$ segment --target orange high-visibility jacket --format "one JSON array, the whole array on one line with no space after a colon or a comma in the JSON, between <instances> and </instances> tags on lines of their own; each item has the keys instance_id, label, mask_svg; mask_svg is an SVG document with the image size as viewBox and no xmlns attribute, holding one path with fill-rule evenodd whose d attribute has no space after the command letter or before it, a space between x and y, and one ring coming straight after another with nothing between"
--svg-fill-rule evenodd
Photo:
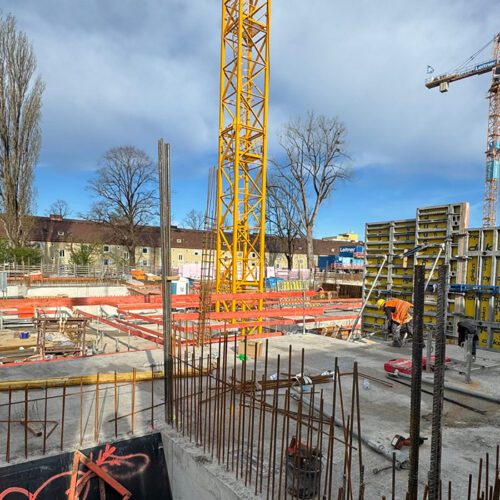
<instances>
[{"instance_id":1,"label":"orange high-visibility jacket","mask_svg":"<svg viewBox=\"0 0 500 500\"><path fill-rule=\"evenodd\" d=\"M395 312L391 312L392 321L399 323L397 324L402 324L410 308L414 305L404 300L398 299L392 299L385 302L384 307L391 307L395 308Z\"/></svg>"}]
</instances>

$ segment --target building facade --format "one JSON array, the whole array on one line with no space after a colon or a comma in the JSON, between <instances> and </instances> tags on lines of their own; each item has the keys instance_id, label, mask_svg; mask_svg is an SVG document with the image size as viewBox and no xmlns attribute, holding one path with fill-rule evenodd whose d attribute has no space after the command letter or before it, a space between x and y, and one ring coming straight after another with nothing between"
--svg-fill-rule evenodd
<instances>
[{"instance_id":1,"label":"building facade","mask_svg":"<svg viewBox=\"0 0 500 500\"><path fill-rule=\"evenodd\" d=\"M92 264L96 266L129 266L129 253L126 247L118 241L115 233L107 225L83 220L63 218L52 214L50 217L35 217L32 232L32 244L42 252L42 261L44 265L72 265L72 253L79 250L82 245L92 245ZM204 231L171 226L171 264L174 269L187 265L201 265L203 249L207 244L207 239ZM140 229L139 243L135 249L135 267L154 271L161 268L161 241L160 228L156 226L145 226ZM288 269L288 263L285 253L285 244L279 237L268 235L266 239L266 266L281 269ZM314 240L315 268L320 257L339 255L340 247L345 245L346 241L319 240ZM307 269L306 240L298 239L294 242L293 269ZM215 239L211 249L215 260Z\"/></svg>"}]
</instances>

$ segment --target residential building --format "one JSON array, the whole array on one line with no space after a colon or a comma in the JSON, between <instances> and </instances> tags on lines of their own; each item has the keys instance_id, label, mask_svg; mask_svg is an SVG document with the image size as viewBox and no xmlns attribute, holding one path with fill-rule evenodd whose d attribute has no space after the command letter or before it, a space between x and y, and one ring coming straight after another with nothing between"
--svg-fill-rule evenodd
<instances>
[{"instance_id":1,"label":"residential building","mask_svg":"<svg viewBox=\"0 0 500 500\"><path fill-rule=\"evenodd\" d=\"M127 248L121 244L109 226L89 221L63 218L54 214L49 217L35 217L32 232L32 243L42 251L44 265L71 265L71 252L76 250L83 244L95 244L94 265L105 266L128 265L129 257ZM203 249L206 243L205 231L195 230L171 226L171 264L173 268L188 264L201 264ZM136 267L155 270L161 267L161 241L160 228L156 226L145 226L140 229L140 241L135 250ZM275 236L270 235L266 237L266 266L284 269L288 268L284 241ZM345 244L345 240L332 241L325 239L321 240L317 239L314 243L315 267L320 256L338 256L340 247ZM297 239L294 244L293 269L303 269L307 268L306 243L305 239ZM211 252L216 252L213 243Z\"/></svg>"}]
</instances>

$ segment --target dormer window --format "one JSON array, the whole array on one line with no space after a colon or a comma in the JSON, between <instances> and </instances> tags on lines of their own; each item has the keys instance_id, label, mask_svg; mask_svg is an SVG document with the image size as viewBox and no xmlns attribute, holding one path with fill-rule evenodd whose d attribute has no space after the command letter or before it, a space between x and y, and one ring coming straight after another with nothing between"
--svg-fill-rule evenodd
<instances>
[{"instance_id":1,"label":"dormer window","mask_svg":"<svg viewBox=\"0 0 500 500\"><path fill-rule=\"evenodd\" d=\"M58 231L58 236L64 236L64 231Z\"/></svg>"}]
</instances>

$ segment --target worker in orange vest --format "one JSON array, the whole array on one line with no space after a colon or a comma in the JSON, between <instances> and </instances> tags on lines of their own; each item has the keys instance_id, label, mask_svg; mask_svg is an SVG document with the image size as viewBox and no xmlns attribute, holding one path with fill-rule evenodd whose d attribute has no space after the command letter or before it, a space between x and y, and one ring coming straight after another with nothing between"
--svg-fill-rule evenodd
<instances>
[{"instance_id":1,"label":"worker in orange vest","mask_svg":"<svg viewBox=\"0 0 500 500\"><path fill-rule=\"evenodd\" d=\"M380 299L377 302L378 309L384 311L388 321L388 331L393 333L393 338L392 347L402 347L401 338L401 332L403 325L409 333L412 333L411 323L413 312L413 305L409 302L399 299L392 299L388 300Z\"/></svg>"}]
</instances>

